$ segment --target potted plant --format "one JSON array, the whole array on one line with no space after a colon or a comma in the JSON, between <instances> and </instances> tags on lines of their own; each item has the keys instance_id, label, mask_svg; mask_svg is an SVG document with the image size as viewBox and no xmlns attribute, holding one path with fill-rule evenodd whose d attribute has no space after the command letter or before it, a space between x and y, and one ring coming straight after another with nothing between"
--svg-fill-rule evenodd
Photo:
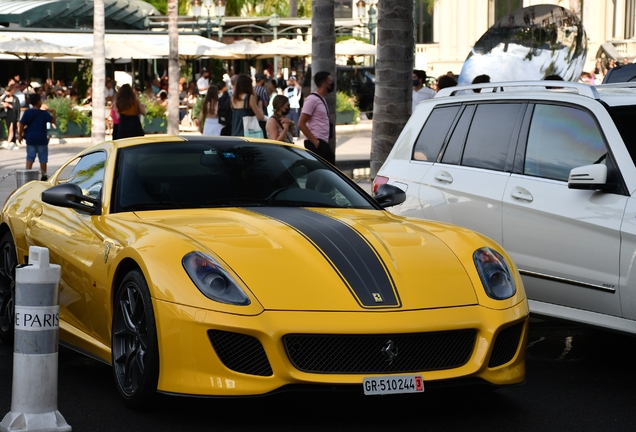
<instances>
[{"instance_id":1,"label":"potted plant","mask_svg":"<svg viewBox=\"0 0 636 432\"><path fill-rule=\"evenodd\" d=\"M60 136L86 136L91 134L91 117L76 104L72 100L65 98L49 98L43 103L50 109L56 110L56 129L51 129L50 133Z\"/></svg>"},{"instance_id":2,"label":"potted plant","mask_svg":"<svg viewBox=\"0 0 636 432\"><path fill-rule=\"evenodd\" d=\"M167 128L166 107L161 105L154 100L147 98L143 95L140 95L141 102L146 108L146 113L143 120L143 128L145 133L167 133Z\"/></svg>"},{"instance_id":3,"label":"potted plant","mask_svg":"<svg viewBox=\"0 0 636 432\"><path fill-rule=\"evenodd\" d=\"M356 96L351 96L344 92L338 91L336 95L336 124L356 124L360 113L357 104Z\"/></svg>"}]
</instances>

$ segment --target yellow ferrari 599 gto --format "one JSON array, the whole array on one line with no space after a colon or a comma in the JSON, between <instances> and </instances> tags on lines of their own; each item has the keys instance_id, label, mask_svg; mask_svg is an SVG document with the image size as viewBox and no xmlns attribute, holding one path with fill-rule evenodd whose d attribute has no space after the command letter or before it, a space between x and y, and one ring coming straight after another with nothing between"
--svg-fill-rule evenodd
<instances>
[{"instance_id":1,"label":"yellow ferrari 599 gto","mask_svg":"<svg viewBox=\"0 0 636 432\"><path fill-rule=\"evenodd\" d=\"M60 343L112 365L117 388L129 407L145 405L156 392L200 396L245 396L310 386L355 387L366 394L417 393L434 384L476 382L497 386L522 383L525 378L524 354L529 310L519 273L504 249L482 235L458 226L394 216L383 208L403 202L405 194L393 185L382 185L373 199L331 165L304 149L271 141L228 138L143 137L100 144L87 149L60 168L48 181L31 181L12 194L3 207L0 222L0 340L12 343L16 265L27 262L29 246L48 247L51 262L61 265L60 300Z\"/></svg>"}]
</instances>

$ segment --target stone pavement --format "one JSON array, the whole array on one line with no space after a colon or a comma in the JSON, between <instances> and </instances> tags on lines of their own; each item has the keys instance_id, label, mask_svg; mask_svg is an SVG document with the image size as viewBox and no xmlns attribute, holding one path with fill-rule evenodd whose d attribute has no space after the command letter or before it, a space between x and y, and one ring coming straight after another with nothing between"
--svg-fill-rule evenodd
<instances>
[{"instance_id":1,"label":"stone pavement","mask_svg":"<svg viewBox=\"0 0 636 432\"><path fill-rule=\"evenodd\" d=\"M368 178L368 164L370 157L372 120L361 120L357 125L337 125L336 130L337 143L336 154L336 163L345 173L351 177L364 189L370 193L371 183ZM15 170L25 170L26 147L22 146L17 150L9 150L0 146L0 204L4 204L7 198L16 188L16 179ZM81 151L90 146L90 138L86 138L68 138L61 143L55 138L51 139L49 151L48 173L52 175L62 164ZM198 135L198 132L183 132L182 135ZM39 168L39 164L36 158L33 168Z\"/></svg>"}]
</instances>

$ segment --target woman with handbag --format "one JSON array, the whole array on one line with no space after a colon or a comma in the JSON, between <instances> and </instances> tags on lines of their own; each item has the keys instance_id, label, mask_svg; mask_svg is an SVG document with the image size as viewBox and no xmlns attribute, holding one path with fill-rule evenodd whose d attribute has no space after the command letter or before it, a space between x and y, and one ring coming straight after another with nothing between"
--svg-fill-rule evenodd
<instances>
[{"instance_id":1,"label":"woman with handbag","mask_svg":"<svg viewBox=\"0 0 636 432\"><path fill-rule=\"evenodd\" d=\"M263 132L257 120L263 120L264 116L263 112L258 105L258 99L253 88L251 78L247 75L241 74L238 77L231 104L233 112L232 119L232 136L245 136L257 138L264 138ZM249 126L246 129L245 125Z\"/></svg>"},{"instance_id":2,"label":"woman with handbag","mask_svg":"<svg viewBox=\"0 0 636 432\"><path fill-rule=\"evenodd\" d=\"M294 143L294 133L296 128L293 121L285 116L290 113L290 106L289 99L283 95L276 95L272 103L273 107L273 115L268 120L266 125L267 135L269 139L290 143Z\"/></svg>"}]
</instances>

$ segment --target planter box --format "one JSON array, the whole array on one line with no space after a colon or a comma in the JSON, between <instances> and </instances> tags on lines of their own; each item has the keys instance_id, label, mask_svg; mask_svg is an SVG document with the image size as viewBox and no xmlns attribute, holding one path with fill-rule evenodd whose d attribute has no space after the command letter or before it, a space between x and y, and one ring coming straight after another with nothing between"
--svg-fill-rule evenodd
<instances>
[{"instance_id":1,"label":"planter box","mask_svg":"<svg viewBox=\"0 0 636 432\"><path fill-rule=\"evenodd\" d=\"M353 124L355 121L355 112L353 111L345 111L343 112L337 112L336 115L336 123L339 124Z\"/></svg>"},{"instance_id":2,"label":"planter box","mask_svg":"<svg viewBox=\"0 0 636 432\"><path fill-rule=\"evenodd\" d=\"M81 125L81 126L74 122L68 122L67 127L65 132L61 132L60 127L59 121L56 122L57 129L52 128L48 130L48 137L54 136L58 138L65 137L82 137L90 135L87 125Z\"/></svg>"},{"instance_id":3,"label":"planter box","mask_svg":"<svg viewBox=\"0 0 636 432\"><path fill-rule=\"evenodd\" d=\"M144 116L144 120L143 127L144 133L149 134L158 133L163 134L167 133L167 118L157 118L149 119Z\"/></svg>"}]
</instances>

